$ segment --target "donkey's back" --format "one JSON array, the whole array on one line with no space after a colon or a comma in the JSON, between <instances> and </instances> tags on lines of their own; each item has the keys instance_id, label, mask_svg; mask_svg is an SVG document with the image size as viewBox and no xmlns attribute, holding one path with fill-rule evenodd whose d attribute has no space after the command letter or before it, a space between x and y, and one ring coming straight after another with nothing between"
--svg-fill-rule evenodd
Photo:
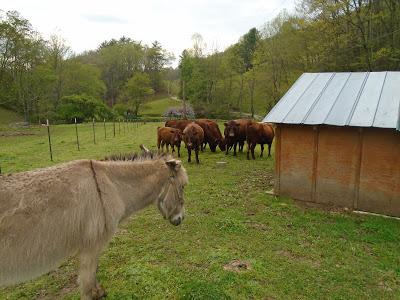
<instances>
[{"instance_id":1,"label":"donkey's back","mask_svg":"<svg viewBox=\"0 0 400 300\"><path fill-rule=\"evenodd\" d=\"M64 258L75 253L92 238L100 235L103 221L96 217L101 211L101 206L96 198L97 192L88 160L80 160L40 170L20 173L7 176L0 176L0 286L24 281L35 277L52 269Z\"/></svg>"}]
</instances>

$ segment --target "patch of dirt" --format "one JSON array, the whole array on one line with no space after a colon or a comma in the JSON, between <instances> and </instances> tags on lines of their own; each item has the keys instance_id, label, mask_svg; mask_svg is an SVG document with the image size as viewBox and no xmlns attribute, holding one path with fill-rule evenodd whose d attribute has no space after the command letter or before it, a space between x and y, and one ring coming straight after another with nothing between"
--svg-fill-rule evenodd
<instances>
[{"instance_id":1,"label":"patch of dirt","mask_svg":"<svg viewBox=\"0 0 400 300\"><path fill-rule=\"evenodd\" d=\"M311 266L316 268L320 267L320 263L319 262L308 258L294 253L292 251L283 249L284 250L280 250L276 251L276 254L283 256L292 260L295 260L300 261L306 263Z\"/></svg>"},{"instance_id":2,"label":"patch of dirt","mask_svg":"<svg viewBox=\"0 0 400 300\"><path fill-rule=\"evenodd\" d=\"M293 202L297 205L296 206L304 210L315 209L320 210L334 214L337 213L347 213L351 212L351 209L345 207L341 207L327 204L318 203L310 202L296 200Z\"/></svg>"},{"instance_id":3,"label":"patch of dirt","mask_svg":"<svg viewBox=\"0 0 400 300\"><path fill-rule=\"evenodd\" d=\"M227 264L223 266L224 270L225 270L238 273L246 271L251 269L250 263L245 261L241 261L236 259Z\"/></svg>"},{"instance_id":4,"label":"patch of dirt","mask_svg":"<svg viewBox=\"0 0 400 300\"><path fill-rule=\"evenodd\" d=\"M9 131L11 132L0 132L0 137L7 137L24 136L31 136L36 134L29 132Z\"/></svg>"},{"instance_id":5,"label":"patch of dirt","mask_svg":"<svg viewBox=\"0 0 400 300\"><path fill-rule=\"evenodd\" d=\"M260 223L252 221L245 221L245 223L247 226L247 227L255 229L262 231L266 231L270 228L267 225Z\"/></svg>"}]
</instances>

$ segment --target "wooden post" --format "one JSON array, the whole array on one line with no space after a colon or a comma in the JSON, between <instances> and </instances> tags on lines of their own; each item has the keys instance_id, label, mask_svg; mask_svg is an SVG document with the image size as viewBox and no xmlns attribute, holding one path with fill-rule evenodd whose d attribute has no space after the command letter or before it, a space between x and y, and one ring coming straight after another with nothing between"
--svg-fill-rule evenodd
<instances>
[{"instance_id":1,"label":"wooden post","mask_svg":"<svg viewBox=\"0 0 400 300\"><path fill-rule=\"evenodd\" d=\"M75 117L75 130L76 134L77 148L79 152L80 150L79 139L78 134L77 121Z\"/></svg>"},{"instance_id":2,"label":"wooden post","mask_svg":"<svg viewBox=\"0 0 400 300\"><path fill-rule=\"evenodd\" d=\"M51 161L53 161L52 148L51 143L50 130L49 121L47 118L47 129L48 135L49 149Z\"/></svg>"},{"instance_id":3,"label":"wooden post","mask_svg":"<svg viewBox=\"0 0 400 300\"><path fill-rule=\"evenodd\" d=\"M93 117L92 122L93 134L93 138L94 144L96 144L95 129L95 120Z\"/></svg>"},{"instance_id":4,"label":"wooden post","mask_svg":"<svg viewBox=\"0 0 400 300\"><path fill-rule=\"evenodd\" d=\"M310 196L311 202L318 203L316 202L320 199L317 199L316 191L317 185L317 178L318 174L317 173L318 163L318 159L319 151L318 153L319 135L319 126L317 125L313 127L313 158L312 179L312 183L311 194Z\"/></svg>"},{"instance_id":5,"label":"wooden post","mask_svg":"<svg viewBox=\"0 0 400 300\"><path fill-rule=\"evenodd\" d=\"M115 137L115 116L113 119L113 137Z\"/></svg>"},{"instance_id":6,"label":"wooden post","mask_svg":"<svg viewBox=\"0 0 400 300\"><path fill-rule=\"evenodd\" d=\"M356 210L359 208L359 203L358 205L359 199L359 193L360 183L361 169L363 150L363 143L364 133L363 128L360 127L358 130L358 137L357 148L356 152L358 156L357 159L355 171L356 172L355 179L355 186L353 204L353 209Z\"/></svg>"},{"instance_id":7,"label":"wooden post","mask_svg":"<svg viewBox=\"0 0 400 300\"><path fill-rule=\"evenodd\" d=\"M106 140L106 122L105 117L103 121L104 127L104 136Z\"/></svg>"}]
</instances>

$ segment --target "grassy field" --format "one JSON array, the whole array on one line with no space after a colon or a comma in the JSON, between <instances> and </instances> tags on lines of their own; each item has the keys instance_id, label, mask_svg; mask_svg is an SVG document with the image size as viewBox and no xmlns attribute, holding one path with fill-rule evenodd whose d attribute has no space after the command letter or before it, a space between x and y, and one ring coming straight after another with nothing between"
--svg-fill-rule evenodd
<instances>
[{"instance_id":1,"label":"grassy field","mask_svg":"<svg viewBox=\"0 0 400 300\"><path fill-rule=\"evenodd\" d=\"M163 98L165 99L160 99L151 101L144 104L140 111L140 115L144 116L155 117L161 117L164 113L169 107L178 107L182 105L181 101L169 98Z\"/></svg>"},{"instance_id":2,"label":"grassy field","mask_svg":"<svg viewBox=\"0 0 400 300\"><path fill-rule=\"evenodd\" d=\"M272 197L265 192L271 189L273 159L259 158L255 161L246 161L244 153L236 157L207 151L200 156L201 165L186 163L187 155L184 151L182 159L189 174L190 183L185 191L187 217L181 226L175 227L164 221L155 207L150 207L122 225L119 231L101 257L98 276L108 292L108 299L400 299L400 221L379 217L358 215L337 210L320 210L298 206L290 199ZM55 162L49 160L46 128L34 128L27 132L33 135L0 137L0 162L4 173L9 173L42 167L78 158L100 158L109 153L137 150L140 142L154 149L156 142L156 127L161 124L149 123L138 128L116 126L116 138L112 133L112 124L107 124L107 140L101 124L96 125L97 145L93 145L91 125L80 124L81 152L76 149L74 126L64 125L51 127ZM28 283L0 289L0 299L79 299L76 281L76 260L72 257L56 270ZM228 265L235 260L241 260L246 267L235 269ZM216 164L222 160L227 164Z\"/></svg>"}]
</instances>

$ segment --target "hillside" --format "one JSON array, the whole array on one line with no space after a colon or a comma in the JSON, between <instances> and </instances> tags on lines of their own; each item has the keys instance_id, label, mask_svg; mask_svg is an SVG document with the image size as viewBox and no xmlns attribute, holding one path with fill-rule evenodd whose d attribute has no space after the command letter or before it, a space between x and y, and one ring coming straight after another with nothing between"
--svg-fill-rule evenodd
<instances>
[{"instance_id":1,"label":"hillside","mask_svg":"<svg viewBox=\"0 0 400 300\"><path fill-rule=\"evenodd\" d=\"M179 100L174 99L170 98L163 98L165 99L160 99L151 101L144 104L141 109L139 113L143 116L152 117L161 117L164 113L169 107L174 107L181 106L181 101Z\"/></svg>"},{"instance_id":2,"label":"hillside","mask_svg":"<svg viewBox=\"0 0 400 300\"><path fill-rule=\"evenodd\" d=\"M22 122L23 120L22 116L10 110L0 107L0 126L8 125L8 124L16 122Z\"/></svg>"}]
</instances>

